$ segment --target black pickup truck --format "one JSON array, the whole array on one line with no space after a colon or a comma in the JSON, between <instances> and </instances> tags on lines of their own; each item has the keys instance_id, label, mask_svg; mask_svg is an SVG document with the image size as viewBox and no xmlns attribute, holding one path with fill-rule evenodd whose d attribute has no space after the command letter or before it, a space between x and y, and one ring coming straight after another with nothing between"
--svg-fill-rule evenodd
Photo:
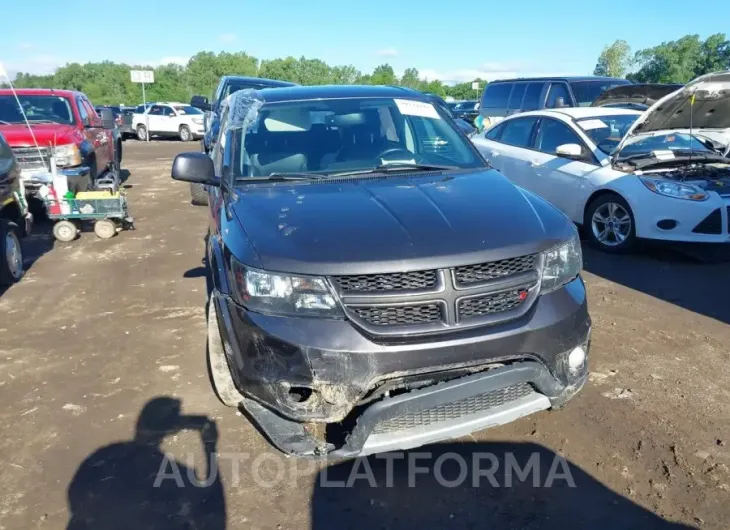
<instances>
[{"instance_id":1,"label":"black pickup truck","mask_svg":"<svg viewBox=\"0 0 730 530\"><path fill-rule=\"evenodd\" d=\"M32 218L28 212L23 192L20 188L20 171L12 150L0 133L0 288L6 287L20 280L24 273L21 238L30 231L30 226Z\"/></svg>"}]
</instances>

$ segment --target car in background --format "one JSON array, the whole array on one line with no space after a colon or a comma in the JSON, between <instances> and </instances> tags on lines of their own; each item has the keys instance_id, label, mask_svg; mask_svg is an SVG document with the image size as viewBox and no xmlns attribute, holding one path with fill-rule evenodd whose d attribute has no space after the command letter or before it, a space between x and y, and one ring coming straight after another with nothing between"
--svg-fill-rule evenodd
<instances>
[{"instance_id":1,"label":"car in background","mask_svg":"<svg viewBox=\"0 0 730 530\"><path fill-rule=\"evenodd\" d=\"M1 133L0 136L0 289L4 288L19 281L24 273L23 256L21 242L22 237L30 232L32 217L28 211L20 180L20 171L12 150Z\"/></svg>"},{"instance_id":2,"label":"car in background","mask_svg":"<svg viewBox=\"0 0 730 530\"><path fill-rule=\"evenodd\" d=\"M114 121L105 122L98 114L86 95L78 91L49 89L16 89L15 93L10 89L0 89L0 132L11 147L21 171L21 177L27 194L34 195L42 183L38 181L38 175L47 175L51 168L52 156L59 173L67 177L69 189L75 193L93 189L95 180L109 171L118 172L121 157L121 140L114 135ZM31 130L27 127L20 105L29 123Z\"/></svg>"},{"instance_id":3,"label":"car in background","mask_svg":"<svg viewBox=\"0 0 730 530\"><path fill-rule=\"evenodd\" d=\"M662 84L644 83L642 84L634 84L620 85L609 89L602 93L591 105L592 107L622 108L642 111L646 110L650 107L657 101L667 95L685 86L681 84Z\"/></svg>"},{"instance_id":4,"label":"car in background","mask_svg":"<svg viewBox=\"0 0 730 530\"><path fill-rule=\"evenodd\" d=\"M492 81L486 86L481 98L479 111L484 129L513 114L542 109L589 106L605 91L616 86L630 84L629 80L614 78L590 76L586 77L559 77L525 78Z\"/></svg>"},{"instance_id":5,"label":"car in background","mask_svg":"<svg viewBox=\"0 0 730 530\"><path fill-rule=\"evenodd\" d=\"M201 142L204 153L210 153L219 133L219 123L221 103L232 94L241 90L297 86L293 83L271 79L241 76L226 75L221 78L211 100L204 96L198 95L192 97L189 104L205 112L204 126L205 132ZM190 188L192 205L207 205L207 195L202 185L191 183Z\"/></svg>"},{"instance_id":6,"label":"car in background","mask_svg":"<svg viewBox=\"0 0 730 530\"><path fill-rule=\"evenodd\" d=\"M208 305L208 368L215 392L226 406L242 407L275 446L286 453L306 457L351 457L416 447L502 424L541 410L558 408L575 395L586 381L590 326L585 289L581 276L581 249L574 224L547 202L513 185L486 163L450 118L422 93L402 86L305 86L235 92L221 107L221 134L210 156L200 152L178 154L172 165L172 179L205 184L210 194L206 258L212 282Z\"/></svg>"},{"instance_id":7,"label":"car in background","mask_svg":"<svg viewBox=\"0 0 730 530\"><path fill-rule=\"evenodd\" d=\"M718 152L707 134L717 128L730 127L730 72L700 77L682 89L662 98L646 112L602 107L556 109L530 112L508 118L472 140L489 162L516 184L548 200L575 222L583 226L590 243L606 252L622 252L631 249L637 238L677 242L730 245L730 160Z\"/></svg>"},{"instance_id":8,"label":"car in background","mask_svg":"<svg viewBox=\"0 0 730 530\"><path fill-rule=\"evenodd\" d=\"M452 110L452 113L455 118L460 118L473 125L479 113L479 106L480 104L478 100L467 100L458 102Z\"/></svg>"},{"instance_id":9,"label":"car in background","mask_svg":"<svg viewBox=\"0 0 730 530\"><path fill-rule=\"evenodd\" d=\"M203 112L199 109L184 103L172 102L158 102L149 106L145 112L132 114L132 124L139 140L144 141L153 136L170 137L177 137L182 141L186 142L202 137L204 133L203 124L204 119Z\"/></svg>"},{"instance_id":10,"label":"car in background","mask_svg":"<svg viewBox=\"0 0 730 530\"><path fill-rule=\"evenodd\" d=\"M133 126L133 119L132 117L135 111L135 107L101 105L94 107L100 116L102 109L109 109L113 114L115 123L123 140L137 136Z\"/></svg>"}]
</instances>

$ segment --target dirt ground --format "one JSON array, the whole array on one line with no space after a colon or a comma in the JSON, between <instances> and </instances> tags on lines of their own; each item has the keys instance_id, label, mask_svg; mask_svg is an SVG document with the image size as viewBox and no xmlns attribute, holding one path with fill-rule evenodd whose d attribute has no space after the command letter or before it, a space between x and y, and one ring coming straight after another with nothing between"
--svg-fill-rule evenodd
<instances>
[{"instance_id":1,"label":"dirt ground","mask_svg":"<svg viewBox=\"0 0 730 530\"><path fill-rule=\"evenodd\" d=\"M0 530L75 528L266 528L671 528L675 522L701 528L730 528L730 265L703 265L670 253L612 257L585 250L585 267L594 327L589 381L582 393L563 410L543 413L448 444L422 449L428 472L409 488L407 457L388 469L383 460L368 458L376 483L358 479L348 487L335 487L353 473L354 462L315 464L282 458L243 416L219 404L211 391L204 358L206 285L202 260L207 210L190 205L187 185L172 182L169 175L173 155L198 144L125 142L130 205L138 229L104 241L87 232L70 244L55 243L44 227L30 240L27 277L0 295ZM468 461L477 452L524 457L538 453L548 464L557 453L566 459L576 488L535 486L531 481L512 485L466 482L450 488L434 480L439 455L459 455ZM149 487L168 456L204 475L204 452L218 451L219 476L210 488L180 488L174 479L154 490ZM392 471L396 482L384 484Z\"/></svg>"}]
</instances>

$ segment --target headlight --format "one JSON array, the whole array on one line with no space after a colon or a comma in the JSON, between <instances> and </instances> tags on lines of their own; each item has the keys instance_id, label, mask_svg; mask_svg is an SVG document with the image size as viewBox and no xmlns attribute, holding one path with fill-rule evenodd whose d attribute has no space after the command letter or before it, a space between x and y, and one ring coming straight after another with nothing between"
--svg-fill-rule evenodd
<instances>
[{"instance_id":1,"label":"headlight","mask_svg":"<svg viewBox=\"0 0 730 530\"><path fill-rule=\"evenodd\" d=\"M545 293L553 291L565 285L577 277L582 268L582 252L578 236L576 235L567 243L552 249L544 253L542 274L541 293Z\"/></svg>"},{"instance_id":2,"label":"headlight","mask_svg":"<svg viewBox=\"0 0 730 530\"><path fill-rule=\"evenodd\" d=\"M705 201L709 196L704 190L696 186L681 183L657 178L643 177L639 177L642 183L650 190L658 194L670 197L681 199L697 201Z\"/></svg>"},{"instance_id":3,"label":"headlight","mask_svg":"<svg viewBox=\"0 0 730 530\"><path fill-rule=\"evenodd\" d=\"M192 117L192 122L196 124L203 124L203 118L198 117L194 117L193 119Z\"/></svg>"},{"instance_id":4,"label":"headlight","mask_svg":"<svg viewBox=\"0 0 730 530\"><path fill-rule=\"evenodd\" d=\"M231 268L236 289L235 293L238 303L253 311L281 315L343 317L342 313L324 278L309 276L297 276L272 273L246 267L231 257Z\"/></svg>"},{"instance_id":5,"label":"headlight","mask_svg":"<svg viewBox=\"0 0 730 530\"><path fill-rule=\"evenodd\" d=\"M60 167L76 166L81 164L82 160L78 146L75 144L68 144L66 145L56 146L54 149L54 158L57 166Z\"/></svg>"}]
</instances>

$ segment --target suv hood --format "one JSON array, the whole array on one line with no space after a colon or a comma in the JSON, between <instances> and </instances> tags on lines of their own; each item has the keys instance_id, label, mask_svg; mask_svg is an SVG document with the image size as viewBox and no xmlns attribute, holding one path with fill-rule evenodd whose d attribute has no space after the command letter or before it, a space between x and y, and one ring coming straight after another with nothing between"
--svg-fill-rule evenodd
<instances>
[{"instance_id":1,"label":"suv hood","mask_svg":"<svg viewBox=\"0 0 730 530\"><path fill-rule=\"evenodd\" d=\"M57 145L61 145L71 143L76 130L73 125L57 124L31 124L33 133L32 135L26 124L18 124L6 125L0 124L0 132L11 147L18 147L33 146L33 136L40 146Z\"/></svg>"},{"instance_id":2,"label":"suv hood","mask_svg":"<svg viewBox=\"0 0 730 530\"><path fill-rule=\"evenodd\" d=\"M625 145L633 142L638 137L663 131L669 132L691 128L697 131L721 131L730 128L730 71L710 74L699 77L682 88L660 99L635 121L614 152L614 158Z\"/></svg>"},{"instance_id":3,"label":"suv hood","mask_svg":"<svg viewBox=\"0 0 730 530\"><path fill-rule=\"evenodd\" d=\"M237 198L230 204L265 270L317 275L362 274L436 268L489 261L544 251L568 240L575 232L573 225L563 214L541 199L517 187L496 171L485 168L451 175L439 173L429 174L391 175L380 178L345 178L328 181L244 185L236 190Z\"/></svg>"}]
</instances>

